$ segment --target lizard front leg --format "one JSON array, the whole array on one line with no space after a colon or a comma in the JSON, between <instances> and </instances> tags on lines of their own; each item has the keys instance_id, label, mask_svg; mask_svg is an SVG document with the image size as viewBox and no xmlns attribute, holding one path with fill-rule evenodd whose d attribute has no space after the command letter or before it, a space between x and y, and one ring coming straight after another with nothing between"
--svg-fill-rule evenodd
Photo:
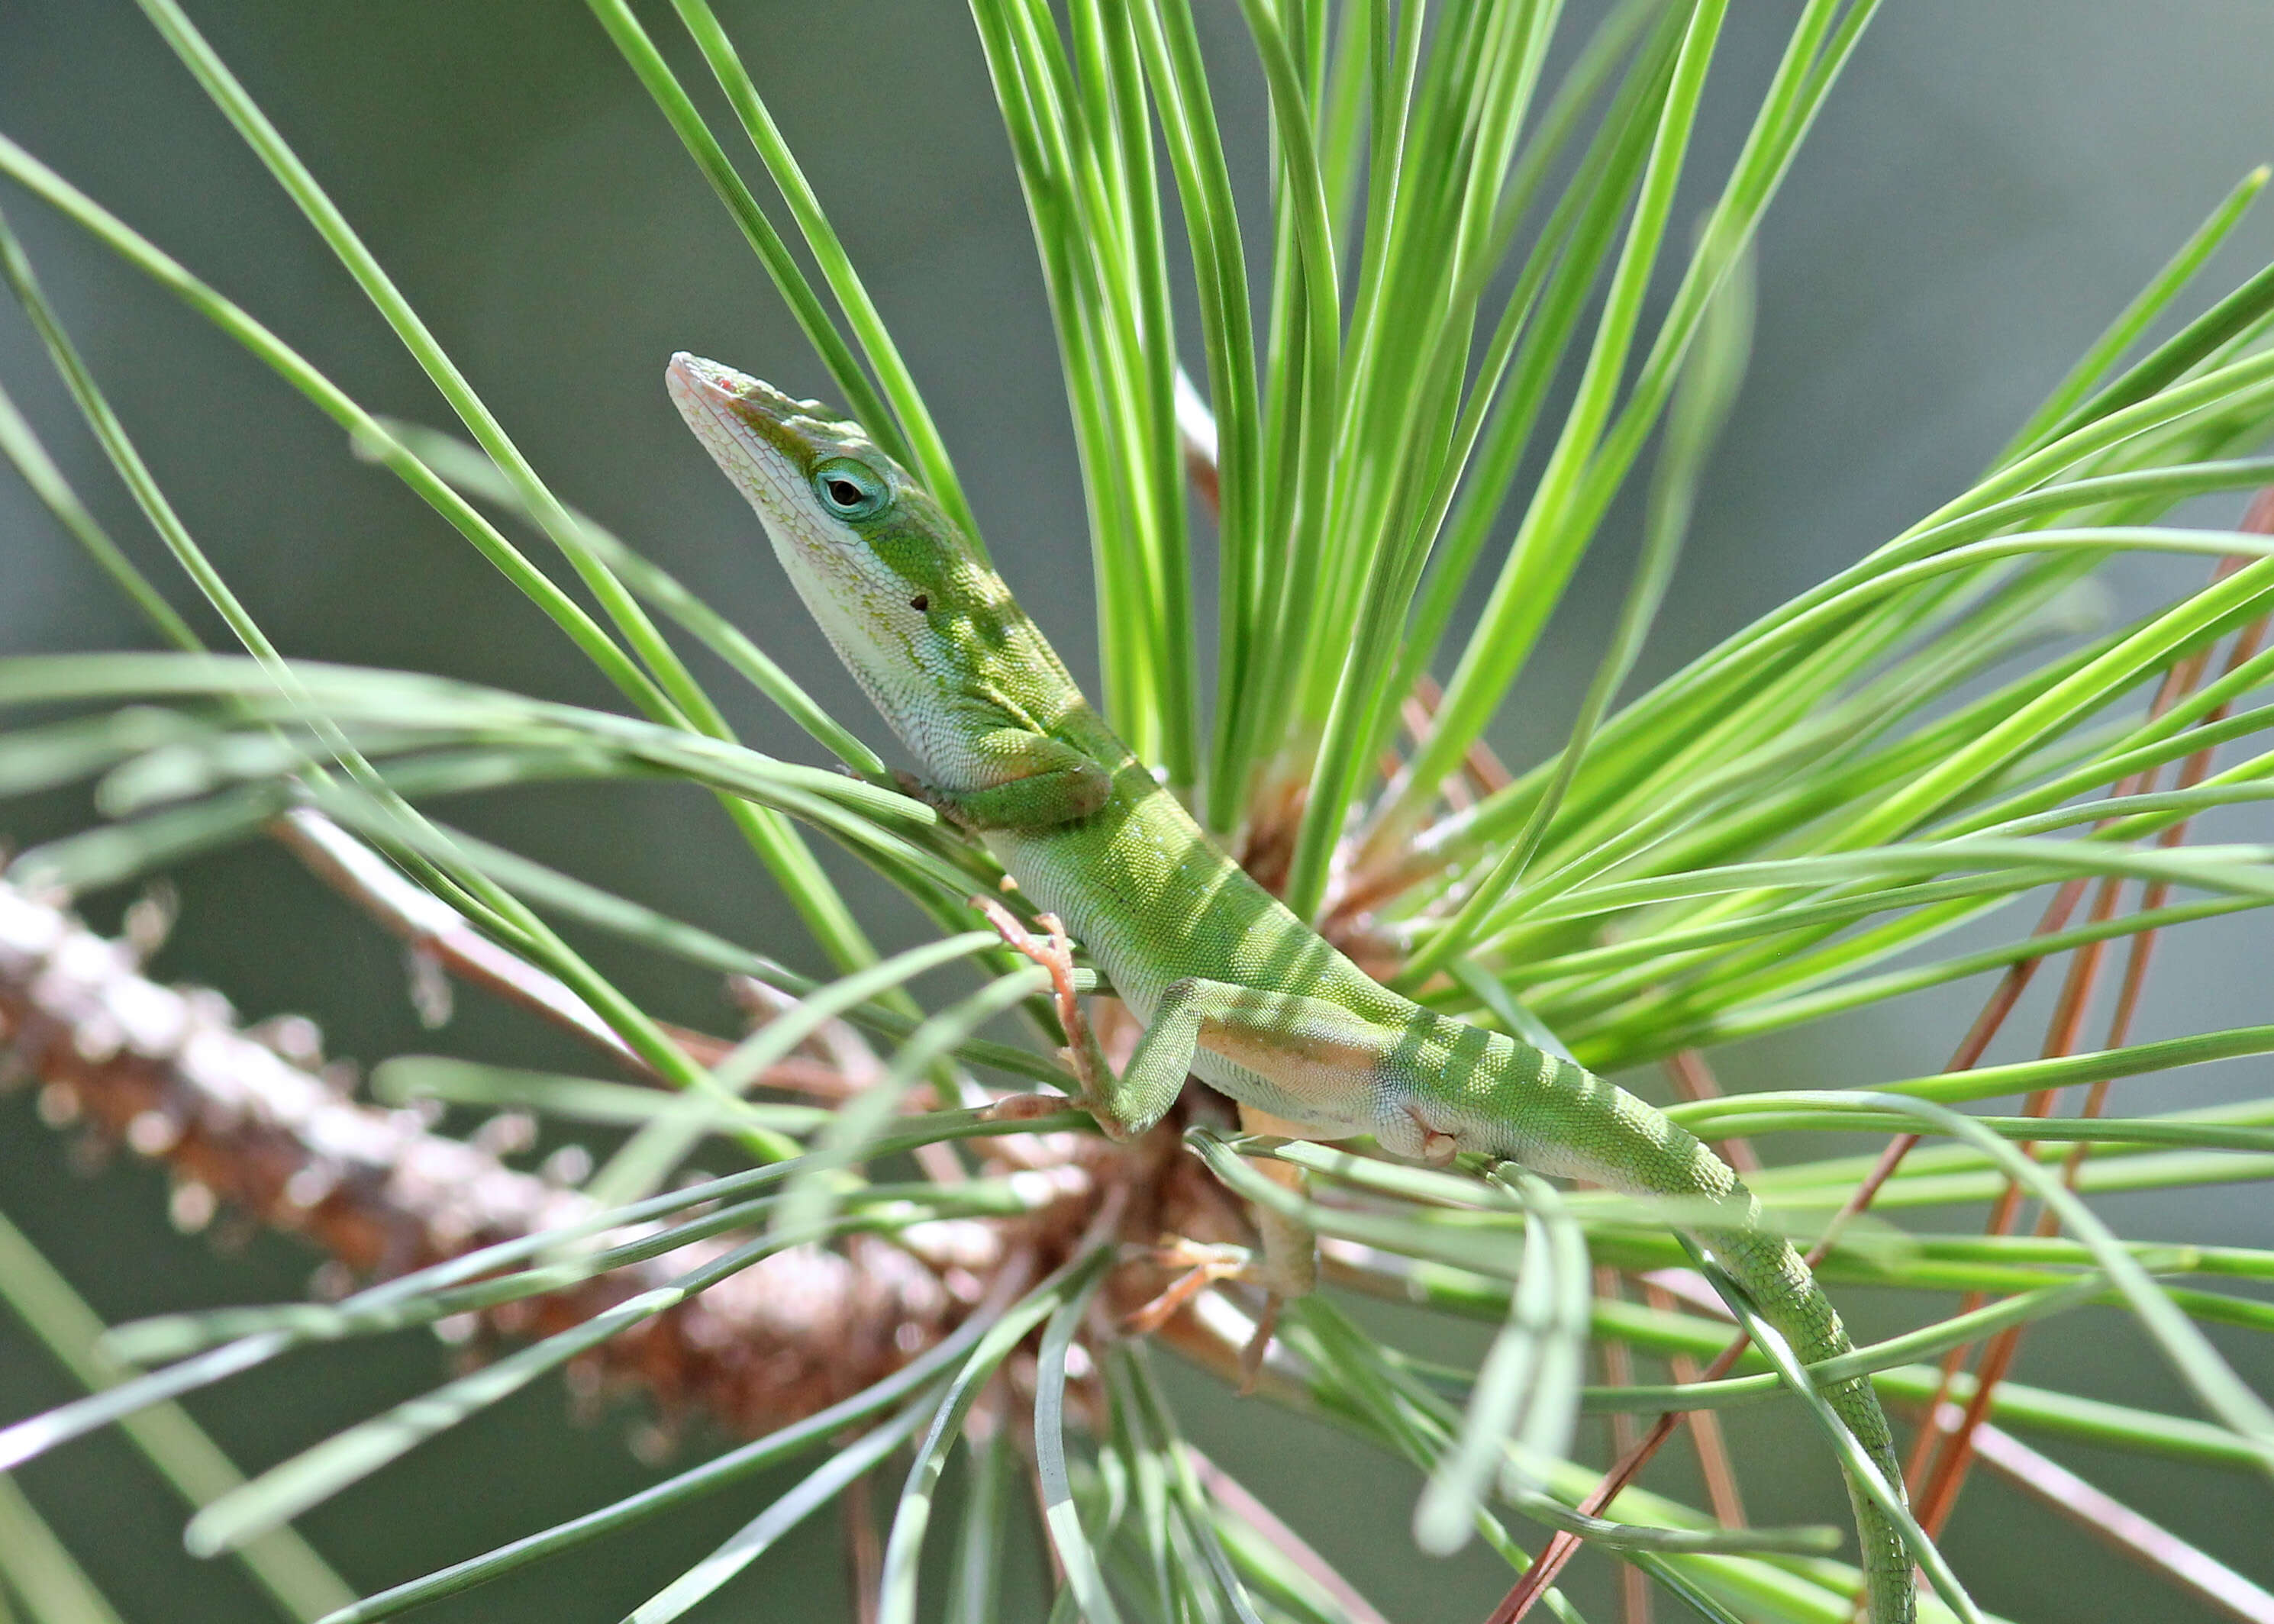
<instances>
[{"instance_id":1,"label":"lizard front leg","mask_svg":"<svg viewBox=\"0 0 2274 1624\"><path fill-rule=\"evenodd\" d=\"M952 734L957 740L953 761L939 763L943 778L960 780L954 783L924 780L907 773L895 774L902 788L967 831L1047 829L1089 816L1103 806L1112 792L1111 772L1087 753L1034 728L1018 725L995 725Z\"/></svg>"},{"instance_id":2,"label":"lizard front leg","mask_svg":"<svg viewBox=\"0 0 2274 1624\"><path fill-rule=\"evenodd\" d=\"M1056 1011L1066 1043L1059 1056L1074 1074L1080 1103L1093 1107L1102 1097L1103 1081L1112 1071L1081 1009L1073 975L1072 944L1057 916L1047 912L1037 916L1040 931L1029 931L1006 906L994 898L978 894L968 899L1011 948L1050 973ZM1036 1103L1010 1109L1058 1109L1062 1103L1040 1095L1013 1096ZM998 1101L998 1113L1010 1101Z\"/></svg>"}]
</instances>

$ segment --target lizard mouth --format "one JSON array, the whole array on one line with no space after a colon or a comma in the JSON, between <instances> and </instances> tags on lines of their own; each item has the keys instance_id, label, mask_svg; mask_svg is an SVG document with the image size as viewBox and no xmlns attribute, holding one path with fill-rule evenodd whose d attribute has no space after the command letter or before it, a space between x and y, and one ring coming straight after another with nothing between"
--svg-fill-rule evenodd
<instances>
[{"instance_id":1,"label":"lizard mouth","mask_svg":"<svg viewBox=\"0 0 2274 1624\"><path fill-rule=\"evenodd\" d=\"M821 401L792 397L767 382L717 362L682 351L674 353L666 369L666 387L683 414L692 407L724 412L755 427L769 424L804 440L866 440L858 425L833 420Z\"/></svg>"},{"instance_id":2,"label":"lizard mouth","mask_svg":"<svg viewBox=\"0 0 2274 1624\"><path fill-rule=\"evenodd\" d=\"M667 387L683 412L693 403L711 409L755 408L779 420L820 412L819 402L795 401L764 381L707 358L682 351L674 354L666 371Z\"/></svg>"},{"instance_id":3,"label":"lizard mouth","mask_svg":"<svg viewBox=\"0 0 2274 1624\"><path fill-rule=\"evenodd\" d=\"M682 351L674 355L666 370L666 387L676 408L697 437L724 462L731 447L749 453L755 440L777 453L802 477L816 460L832 454L847 454L874 458L877 451L857 425L832 419L821 402L794 398L764 381L714 361Z\"/></svg>"},{"instance_id":4,"label":"lizard mouth","mask_svg":"<svg viewBox=\"0 0 2274 1624\"><path fill-rule=\"evenodd\" d=\"M666 373L668 392L681 417L724 471L764 514L801 495L804 472L817 449L801 428L813 420L801 410L809 403L795 402L763 381L708 359L681 352L674 356Z\"/></svg>"}]
</instances>

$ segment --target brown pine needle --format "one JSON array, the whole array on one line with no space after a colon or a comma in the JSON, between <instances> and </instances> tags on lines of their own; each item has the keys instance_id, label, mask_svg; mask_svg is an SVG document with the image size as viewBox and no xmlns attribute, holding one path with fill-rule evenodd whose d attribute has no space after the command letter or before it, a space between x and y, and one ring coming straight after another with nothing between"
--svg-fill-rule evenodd
<instances>
[{"instance_id":1,"label":"brown pine needle","mask_svg":"<svg viewBox=\"0 0 2274 1624\"><path fill-rule=\"evenodd\" d=\"M2274 1624L2274 1596L2223 1563L1994 1425L1984 1422L1975 1427L1974 1450L1980 1460L2044 1505L2073 1521L2120 1554L2150 1568L2173 1586L2245 1624Z\"/></svg>"},{"instance_id":2,"label":"brown pine needle","mask_svg":"<svg viewBox=\"0 0 2274 1624\"><path fill-rule=\"evenodd\" d=\"M1920 1492L1920 1521L1931 1534L1939 1532L1954 1507L1994 1395L2015 1358L2023 1327L2014 1326L1992 1339L1984 1350L1976 1387L1954 1431L1943 1424L1950 1380L1966 1357L1963 1347L1946 1356L1931 1425L1922 1429L1917 1461L1931 1440L1947 1434ZM2092 944L2077 953L2048 1035L2047 1052L2072 1053L2084 1007L2103 959L2105 942ZM2105 1047L2118 1048L2128 1041L2156 934L2151 930L2133 936ZM2159 710L2199 681L2208 656L2199 656L2175 668L2157 700ZM2267 631L2263 619L2244 629L2230 651L2225 670L2231 672L2255 655ZM2175 781L2177 788L2191 787L2208 777L2216 751L2207 748L2187 757ZM2008 1233L2019 1204L2019 1188L2008 1182L1992 1214L1991 1234ZM2243 528L2265 534L2274 526L2274 490L2255 500ZM2112 916L2122 886L2109 879L2100 885L2092 916L2097 921ZM2079 1115L2090 1118L2101 1115L2110 1086L2105 1079L2091 1085ZM2081 1140L2063 1160L2063 1181L2074 1189L2090 1146ZM2147 912L2161 906L2170 888L2160 882L2145 885L2139 906ZM2183 841L2188 823L2183 820L2164 832L2157 843L2167 849ZM2055 1094L2032 1094L2024 1113L2049 1114ZM2042 1237L2059 1227L2050 1213L2040 1214L2035 1230ZM2231 573L2240 561L2222 560L2218 574ZM2223 705L2204 719L2212 723L2225 716ZM1962 1312L1979 1304L1978 1295L1970 1295ZM2154 775L2148 775L2141 787L2152 787Z\"/></svg>"}]
</instances>

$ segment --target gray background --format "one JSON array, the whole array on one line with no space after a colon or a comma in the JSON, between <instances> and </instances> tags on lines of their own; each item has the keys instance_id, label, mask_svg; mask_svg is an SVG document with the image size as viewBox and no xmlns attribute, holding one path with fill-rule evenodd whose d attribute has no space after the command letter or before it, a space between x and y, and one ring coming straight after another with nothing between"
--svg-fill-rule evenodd
<instances>
[{"instance_id":1,"label":"gray background","mask_svg":"<svg viewBox=\"0 0 2274 1624\"><path fill-rule=\"evenodd\" d=\"M2273 150L2263 85L2274 18L2247 4L1990 5L1910 0L1879 19L1768 222L1755 363L1645 673L1657 675L1959 490L2103 324L2233 183ZM812 390L825 380L727 221L580 7L433 0L327 6L239 0L194 12L556 487L697 586L848 719L866 713L661 394L662 359L682 346ZM721 10L930 396L1005 575L1082 672L1094 665L1080 491L1031 243L968 16L951 4L723 4ZM41 208L0 196L87 353L193 530L288 651L442 672L602 703L599 680L444 528L253 362ZM339 269L124 0L0 0L0 126L260 316L371 407L433 422L445 411ZM542 1385L305 1520L352 1582L370 1589L602 1502L652 1477L622 1447L623 1426L568 1427L558 1388ZM394 950L278 855L252 850L184 868L184 919L158 971L222 986L250 1015L305 1011L362 1061L435 1044L410 1019ZM266 1236L225 1255L166 1229L160 1180L124 1165L86 1181L19 1096L0 1102L0 1201L111 1319L183 1304L297 1294L312 1259ZM1197 1436L1272 1498L1396 1619L1478 1619L1507 1580L1487 1557L1425 1562L1405 1538L1412 1484L1381 1459L1187 1379L1177 1383ZM714 815L693 796L552 793L468 816L536 854L810 965L814 959ZM131 1618L258 1617L263 1604L229 1570L177 1556L178 1511L112 1440L95 1440L26 1470L26 1484ZM1949 1547L1984 1603L2021 1619L2198 1616L1979 1474ZM407 1340L382 1355L318 1357L196 1405L241 1461L260 1465L434 1379L432 1345ZM0 479L0 652L144 645L141 629L23 491ZM421 1616L613 1619L750 1512L765 1485ZM1738 1053L1725 1075L1851 1083L1937 1069L1980 993L1956 989ZM2142 1038L2265 1019L2265 928L2246 918L2167 944ZM2267 1583L2263 1485L2072 1451L2062 1457ZM1615 607L1633 525L1616 516L1498 739L1519 760L1558 736ZM21 320L0 310L0 371L112 528L154 568L159 555L75 423ZM2021 1373L2137 1402L2186 1407L2125 1322L2105 1314L2031 1340ZM1795 8L1736 6L1691 171L1719 181ZM841 1606L833 1523L820 1518L704 1617L826 1618ZM1837 1489L1800 1426L1759 1414L1735 1429L1757 1519L1825 1515ZM2127 1232L2268 1243L2263 1193L2242 1184L2182 1201L2109 1202ZM1203 7L1249 200L1260 198L1261 107L1229 11ZM447 1042L463 1053L576 1064L553 1038L468 999ZM2267 1090L2263 1064L2131 1084L2120 1103L2135 1109ZM0 1416L68 1395L12 1325L0 1324ZM633 989L668 1013L724 1021L712 989L612 958ZM85 816L64 800L0 808L0 836L22 844ZM2202 297L2222 291L2274 252L2263 217L2212 267ZM2175 590L2190 574L2126 563L2111 578L2127 604ZM734 718L760 745L810 753L755 701ZM846 871L883 935L913 935L907 913ZM1896 1324L1905 1304L1864 1303L1864 1326ZM1600 1566L1576 1593L1609 1617Z\"/></svg>"}]
</instances>

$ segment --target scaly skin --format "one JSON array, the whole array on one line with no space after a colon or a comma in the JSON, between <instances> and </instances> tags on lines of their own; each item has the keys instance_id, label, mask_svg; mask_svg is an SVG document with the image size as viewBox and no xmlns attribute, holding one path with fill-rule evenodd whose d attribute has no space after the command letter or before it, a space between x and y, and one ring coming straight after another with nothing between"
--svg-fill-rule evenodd
<instances>
[{"instance_id":1,"label":"scaly skin","mask_svg":"<svg viewBox=\"0 0 2274 1624\"><path fill-rule=\"evenodd\" d=\"M1225 857L1092 708L1002 581L924 492L859 429L717 364L682 355L672 362L668 387L686 421L758 513L793 583L855 676L924 769L914 790L989 846L1029 899L1062 917L1146 1028L1127 1068L1086 1103L1117 1138L1144 1131L1167 1110L1189 1070L1239 1101L1321 1139L1369 1134L1390 1152L1440 1164L1467 1150L1681 1205L1684 1222L1807 1362L1850 1350L1837 1314L1791 1246L1763 1228L1757 1201L1713 1152L1647 1104L1563 1059L1424 1009L1370 979ZM1874 1624L1909 1624L1915 1613L1909 1560L1894 1527L1851 1482ZM1886 1419L1866 1380L1853 1379L1825 1392L1891 1484L1901 1481ZM1306 1272L1283 1263L1272 1283L1296 1291Z\"/></svg>"}]
</instances>

